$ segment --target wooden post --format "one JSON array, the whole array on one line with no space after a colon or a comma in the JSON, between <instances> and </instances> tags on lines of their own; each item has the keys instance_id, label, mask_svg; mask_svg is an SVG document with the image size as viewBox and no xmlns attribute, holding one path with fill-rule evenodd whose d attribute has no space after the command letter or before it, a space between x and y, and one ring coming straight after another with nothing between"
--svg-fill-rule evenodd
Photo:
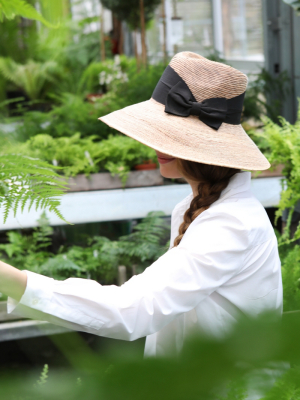
<instances>
[{"instance_id":1,"label":"wooden post","mask_svg":"<svg viewBox=\"0 0 300 400\"><path fill-rule=\"evenodd\" d=\"M177 0L173 0L173 18L171 19L175 19L179 18L177 16ZM174 44L173 48L174 54L177 54L178 52L178 45L176 44Z\"/></svg>"},{"instance_id":2,"label":"wooden post","mask_svg":"<svg viewBox=\"0 0 300 400\"><path fill-rule=\"evenodd\" d=\"M162 0L161 4L162 10L162 15L163 33L163 51L164 63L166 66L167 62L167 57L166 40L166 22L165 5L165 0Z\"/></svg>"},{"instance_id":3,"label":"wooden post","mask_svg":"<svg viewBox=\"0 0 300 400\"><path fill-rule=\"evenodd\" d=\"M124 42L124 38L122 22L120 20L119 25L119 45L118 50L120 55L123 54Z\"/></svg>"},{"instance_id":4,"label":"wooden post","mask_svg":"<svg viewBox=\"0 0 300 400\"><path fill-rule=\"evenodd\" d=\"M118 269L118 282L119 286L120 286L125 283L127 279L126 274L126 267L124 266L119 266Z\"/></svg>"},{"instance_id":5,"label":"wooden post","mask_svg":"<svg viewBox=\"0 0 300 400\"><path fill-rule=\"evenodd\" d=\"M140 70L140 56L138 52L137 37L138 37L137 32L137 30L135 30L134 33L134 50L136 59L137 67L137 72L141 71Z\"/></svg>"},{"instance_id":6,"label":"wooden post","mask_svg":"<svg viewBox=\"0 0 300 400\"><path fill-rule=\"evenodd\" d=\"M101 6L100 19L100 38L101 56L101 61L105 61L105 46L104 29L104 8L101 2L100 1Z\"/></svg>"},{"instance_id":7,"label":"wooden post","mask_svg":"<svg viewBox=\"0 0 300 400\"><path fill-rule=\"evenodd\" d=\"M142 51L142 62L144 67L146 66L147 62L147 52L146 47L145 28L145 23L144 4L144 0L139 0L140 4L140 15L141 29L141 33Z\"/></svg>"}]
</instances>

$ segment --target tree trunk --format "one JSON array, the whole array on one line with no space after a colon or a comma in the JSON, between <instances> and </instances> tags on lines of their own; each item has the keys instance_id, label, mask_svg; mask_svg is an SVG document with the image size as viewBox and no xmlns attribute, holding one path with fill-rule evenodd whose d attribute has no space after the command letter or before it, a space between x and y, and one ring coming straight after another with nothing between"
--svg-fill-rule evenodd
<instances>
[{"instance_id":1,"label":"tree trunk","mask_svg":"<svg viewBox=\"0 0 300 400\"><path fill-rule=\"evenodd\" d=\"M141 33L142 51L142 62L144 67L146 66L147 62L147 52L146 47L145 28L145 23L144 4L144 0L139 0L140 2L140 15L141 21L140 19L141 25Z\"/></svg>"}]
</instances>

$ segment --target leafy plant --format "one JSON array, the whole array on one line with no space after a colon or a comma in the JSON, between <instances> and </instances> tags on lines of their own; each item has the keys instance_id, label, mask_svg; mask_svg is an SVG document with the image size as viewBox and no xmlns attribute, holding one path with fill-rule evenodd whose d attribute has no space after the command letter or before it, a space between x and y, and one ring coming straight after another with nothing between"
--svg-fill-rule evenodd
<instances>
[{"instance_id":1,"label":"leafy plant","mask_svg":"<svg viewBox=\"0 0 300 400\"><path fill-rule=\"evenodd\" d=\"M299 106L298 118L295 124L293 125L288 122L282 117L279 118L281 125L277 124L268 118L263 118L264 127L262 132L257 132L254 136L264 139L265 153L272 166L280 164L284 165L281 197L276 214L277 218L282 215L283 210L288 208L290 209L289 216L287 223L287 227L281 241L289 240L289 229L294 208L296 204L300 199L300 149L300 108ZM300 238L300 229L299 226L295 234L295 239Z\"/></svg>"},{"instance_id":2,"label":"leafy plant","mask_svg":"<svg viewBox=\"0 0 300 400\"><path fill-rule=\"evenodd\" d=\"M116 241L112 241L105 237L97 236L88 239L85 247L74 245L67 248L61 246L57 254L51 252L53 229L49 226L49 222L44 212L38 222L39 226L33 229L32 234L26 235L16 231L7 232L8 243L0 245L0 251L2 251L2 258L6 259L17 268L28 270L58 279L66 279L70 277L76 277L93 279L103 284L117 283L118 265L126 265L131 268L135 264L139 273L164 253L168 249L166 244L169 234L169 227L163 217L163 213L151 213L135 227L135 231L131 234L123 237Z\"/></svg>"},{"instance_id":3,"label":"leafy plant","mask_svg":"<svg viewBox=\"0 0 300 400\"><path fill-rule=\"evenodd\" d=\"M286 71L282 72L275 78L267 71L263 68L259 74L255 75L254 79L250 81L246 92L244 103L243 117L244 119L253 118L260 121L262 116L266 115L273 121L277 123L279 122L278 115L279 117L282 111L282 106L289 92L289 85L290 80Z\"/></svg>"},{"instance_id":4,"label":"leafy plant","mask_svg":"<svg viewBox=\"0 0 300 400\"><path fill-rule=\"evenodd\" d=\"M82 87L82 77L89 65L93 63L100 63L99 31L91 32L87 32L85 20L81 21L67 20L58 29L48 32L43 30L40 34L36 46L35 59L40 62L44 62L50 60L54 60L59 65L62 72L58 85L55 86L52 91L59 95L62 93L70 93L82 96L86 94L80 91L85 90L85 86Z\"/></svg>"},{"instance_id":5,"label":"leafy plant","mask_svg":"<svg viewBox=\"0 0 300 400\"><path fill-rule=\"evenodd\" d=\"M119 248L118 253L122 259L122 263L130 267L133 265L138 265L140 272L152 262L156 260L168 250L170 244L168 240L170 232L170 227L163 217L165 213L159 212L150 212L140 223L135 226L133 233L119 238L118 246Z\"/></svg>"},{"instance_id":6,"label":"leafy plant","mask_svg":"<svg viewBox=\"0 0 300 400\"><path fill-rule=\"evenodd\" d=\"M17 143L3 144L2 150L8 153L17 153L37 158L62 168L59 170L67 176L75 176L80 173L88 174L97 172L107 171L120 176L124 185L126 181L128 173L134 166L150 159L156 160L156 154L154 150L124 135L110 136L107 140L103 140L99 142L95 141L96 137L81 138L79 132L71 137L54 138L47 134L40 134L33 137L25 143Z\"/></svg>"},{"instance_id":7,"label":"leafy plant","mask_svg":"<svg viewBox=\"0 0 300 400\"><path fill-rule=\"evenodd\" d=\"M210 400L243 400L248 397L263 400L298 400L300 388L300 350L298 334L300 327L299 318L287 319L282 324L270 322L270 315L262 315L259 319L241 321L223 338L202 337L199 333L189 340L178 356L142 358L141 354L130 351L114 351L103 357L102 346L100 354L90 348L79 334L53 335L53 341L69 361L72 366L56 369L50 366L50 373L46 384L35 385L37 373L17 375L15 371L1 378L1 395L7 400L19 399L23 400L57 399L63 393L66 398L74 400L95 400L99 398L99 393L106 399L138 400L142 398L146 400L154 399L163 400L201 399ZM76 383L80 374L80 384Z\"/></svg>"},{"instance_id":8,"label":"leafy plant","mask_svg":"<svg viewBox=\"0 0 300 400\"><path fill-rule=\"evenodd\" d=\"M38 40L37 27L35 21L26 21L26 24L22 23L21 17L17 17L13 20L8 20L6 19L0 23L0 35L1 39L0 56L13 59L16 62L21 63L25 63L29 59L33 59L36 53L36 48Z\"/></svg>"},{"instance_id":9,"label":"leafy plant","mask_svg":"<svg viewBox=\"0 0 300 400\"><path fill-rule=\"evenodd\" d=\"M166 66L162 63L160 63L153 65L148 65L147 69L142 69L137 74L135 64L131 64L128 69L127 76L128 74L128 81L123 83L119 84L115 92L115 97L117 98L119 107L124 107L140 102L145 101L150 99L155 88Z\"/></svg>"},{"instance_id":10,"label":"leafy plant","mask_svg":"<svg viewBox=\"0 0 300 400\"><path fill-rule=\"evenodd\" d=\"M48 380L48 376L49 368L47 364L45 364L42 371L40 376L36 383L37 386L42 386L46 384Z\"/></svg>"},{"instance_id":11,"label":"leafy plant","mask_svg":"<svg viewBox=\"0 0 300 400\"><path fill-rule=\"evenodd\" d=\"M62 196L66 187L65 183L53 169L45 162L27 157L13 154L9 155L2 154L0 157L1 172L0 185L0 204L2 208L4 216L4 224L11 209L15 216L19 205L22 212L27 205L29 211L33 205L37 209L47 209L54 212L61 220L65 221L58 208L61 202L56 198Z\"/></svg>"},{"instance_id":12,"label":"leafy plant","mask_svg":"<svg viewBox=\"0 0 300 400\"><path fill-rule=\"evenodd\" d=\"M84 137L96 135L100 139L107 138L108 134L112 132L112 129L99 122L98 118L114 110L112 104L99 101L92 104L84 101L82 96L74 95L70 93L64 93L55 99L60 105L55 106L48 116L50 123L46 128L45 131L54 137L72 136L75 132L80 132L81 136Z\"/></svg>"},{"instance_id":13,"label":"leafy plant","mask_svg":"<svg viewBox=\"0 0 300 400\"><path fill-rule=\"evenodd\" d=\"M84 92L84 87L87 92L92 93L98 93L101 89L101 92L105 93L109 90L114 90L114 87L120 82L128 82L128 77L126 73L126 69L128 68L128 61L127 57L118 55L114 57L114 60L107 60L103 62L93 62L87 67L83 73L79 84L79 88L80 92Z\"/></svg>"},{"instance_id":14,"label":"leafy plant","mask_svg":"<svg viewBox=\"0 0 300 400\"><path fill-rule=\"evenodd\" d=\"M115 106L109 102L105 102L101 103L97 102L92 104L88 102L84 101L82 97L69 93L65 93L56 97L56 104L50 112L30 111L27 110L21 117L8 119L7 122L17 123L12 136L16 141L25 141L37 134L43 133L48 134L55 138L61 137L72 136L79 131L82 137L86 137L96 135L99 140L107 138L109 134L115 131L99 121L99 117L113 111L113 108L117 109L117 105ZM19 114L26 109L22 110L17 110Z\"/></svg>"},{"instance_id":15,"label":"leafy plant","mask_svg":"<svg viewBox=\"0 0 300 400\"><path fill-rule=\"evenodd\" d=\"M0 0L0 22L3 22L5 16L8 19L14 19L17 14L23 17L28 19L37 20L41 22L47 26L53 28L55 26L49 22L39 13L37 11L32 5L28 3L24 0Z\"/></svg>"},{"instance_id":16,"label":"leafy plant","mask_svg":"<svg viewBox=\"0 0 300 400\"><path fill-rule=\"evenodd\" d=\"M284 311L292 311L300 309L300 247L298 244L294 246L289 246L288 249L284 249L280 248L280 256L282 264L282 275L284 298Z\"/></svg>"},{"instance_id":17,"label":"leafy plant","mask_svg":"<svg viewBox=\"0 0 300 400\"><path fill-rule=\"evenodd\" d=\"M32 100L41 99L45 95L45 91L47 84L56 82L55 76L57 73L58 67L55 61L48 61L44 63L38 63L32 60L30 60L24 65L16 63L16 62L9 58L0 58L0 73L8 80L12 82L17 88L22 89L27 96Z\"/></svg>"},{"instance_id":18,"label":"leafy plant","mask_svg":"<svg viewBox=\"0 0 300 400\"><path fill-rule=\"evenodd\" d=\"M33 229L33 233L30 235L23 235L17 231L10 231L7 233L8 239L8 243L0 245L0 249L3 253L4 257L14 261L14 267L21 269L28 269L34 271L38 271L39 265L41 265L49 258L49 248L52 242L51 238L53 230L49 225L48 219L46 217L44 212L38 221L39 227Z\"/></svg>"}]
</instances>

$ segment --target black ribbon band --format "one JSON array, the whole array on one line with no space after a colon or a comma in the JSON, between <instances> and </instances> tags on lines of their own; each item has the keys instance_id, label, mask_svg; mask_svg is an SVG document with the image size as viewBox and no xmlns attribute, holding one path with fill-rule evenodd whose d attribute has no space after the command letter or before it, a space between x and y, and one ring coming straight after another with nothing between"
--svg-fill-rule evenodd
<instances>
[{"instance_id":1,"label":"black ribbon band","mask_svg":"<svg viewBox=\"0 0 300 400\"><path fill-rule=\"evenodd\" d=\"M165 112L178 116L187 117L190 115L194 115L199 116L199 119L207 125L217 130L223 122L230 124L236 125L240 124L241 116L243 107L244 93L231 99L221 98L213 98L207 99L201 102L197 102L190 89L184 81L176 72L172 67L168 66L164 72L151 97L158 102L165 105Z\"/></svg>"}]
</instances>

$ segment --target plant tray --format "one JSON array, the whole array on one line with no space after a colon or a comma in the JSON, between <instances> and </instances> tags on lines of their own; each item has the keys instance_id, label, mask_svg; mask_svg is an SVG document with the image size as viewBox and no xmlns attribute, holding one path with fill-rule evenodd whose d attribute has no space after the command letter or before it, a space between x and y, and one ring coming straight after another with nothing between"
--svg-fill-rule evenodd
<instances>
[{"instance_id":1,"label":"plant tray","mask_svg":"<svg viewBox=\"0 0 300 400\"><path fill-rule=\"evenodd\" d=\"M118 176L113 176L109 173L97 173L95 174L91 174L88 178L83 174L78 175L75 177L69 179L68 183L69 187L68 192L77 192L86 191L114 189L118 189L123 188L121 180ZM156 186L163 185L163 178L160 173L159 168L154 170L132 171L128 173L128 178L124 187L129 188L152 186Z\"/></svg>"}]
</instances>

